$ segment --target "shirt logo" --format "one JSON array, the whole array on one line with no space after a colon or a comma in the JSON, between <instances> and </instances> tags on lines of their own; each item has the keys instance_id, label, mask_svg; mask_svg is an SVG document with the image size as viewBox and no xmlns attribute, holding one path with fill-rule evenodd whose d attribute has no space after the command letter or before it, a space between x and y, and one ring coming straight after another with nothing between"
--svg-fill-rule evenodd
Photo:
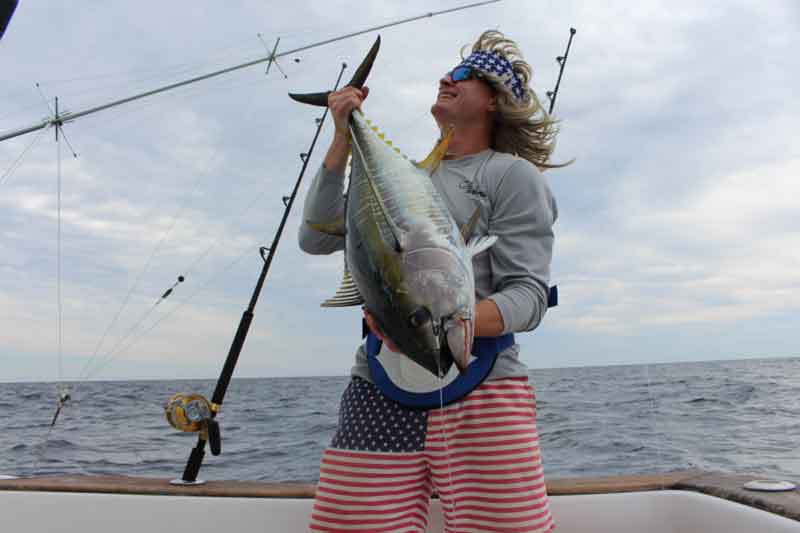
<instances>
[{"instance_id":1,"label":"shirt logo","mask_svg":"<svg viewBox=\"0 0 800 533\"><path fill-rule=\"evenodd\" d=\"M487 198L487 194L482 191L473 183L463 178L459 184L459 188L465 192L469 196L473 198Z\"/></svg>"}]
</instances>

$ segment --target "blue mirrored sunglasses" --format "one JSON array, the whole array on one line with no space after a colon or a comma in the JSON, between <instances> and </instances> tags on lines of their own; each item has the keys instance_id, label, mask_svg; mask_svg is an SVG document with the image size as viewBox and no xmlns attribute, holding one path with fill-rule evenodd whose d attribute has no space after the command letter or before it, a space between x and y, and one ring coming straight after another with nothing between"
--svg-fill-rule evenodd
<instances>
[{"instance_id":1,"label":"blue mirrored sunglasses","mask_svg":"<svg viewBox=\"0 0 800 533\"><path fill-rule=\"evenodd\" d=\"M468 66L459 66L454 69L447 74L453 82L457 82L464 81L475 78L478 79L483 80L484 76L478 71Z\"/></svg>"}]
</instances>

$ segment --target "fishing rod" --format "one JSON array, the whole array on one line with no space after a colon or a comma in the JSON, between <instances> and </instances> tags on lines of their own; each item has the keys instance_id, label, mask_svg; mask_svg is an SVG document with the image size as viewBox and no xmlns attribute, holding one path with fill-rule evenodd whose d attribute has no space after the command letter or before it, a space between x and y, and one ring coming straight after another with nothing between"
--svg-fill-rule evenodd
<instances>
[{"instance_id":1,"label":"fishing rod","mask_svg":"<svg viewBox=\"0 0 800 533\"><path fill-rule=\"evenodd\" d=\"M6 133L0 134L0 142L42 129L55 124L62 125L88 115L130 102L218 76L266 62L271 64L281 57L322 46L378 30L396 26L422 19L499 2L501 0L486 0L478 2L438 11L434 11L338 36L283 52L276 53L277 45L269 55L253 60L158 88L87 109L75 112L65 112L59 117L46 119L37 124Z\"/></svg>"},{"instance_id":2,"label":"fishing rod","mask_svg":"<svg viewBox=\"0 0 800 533\"><path fill-rule=\"evenodd\" d=\"M243 314L210 402L198 394L177 394L172 396L165 406L166 416L171 425L177 429L190 432L199 431L198 440L189 457L182 478L174 480L170 483L182 485L203 484L197 478L205 453L205 446L208 441L213 456L221 454L221 441L219 425L215 418L219 411L243 346L254 315L254 310L273 259L300 185L328 113L326 107L322 117L315 119L317 125L315 133L307 152L301 153L302 166L291 195L281 197L285 208L282 218L270 247L261 247L259 251L264 263L248 306ZM343 62L334 89L338 88L346 66Z\"/></svg>"},{"instance_id":3,"label":"fishing rod","mask_svg":"<svg viewBox=\"0 0 800 533\"><path fill-rule=\"evenodd\" d=\"M397 26L421 19L463 10L501 1L499 0L487 0L442 10L430 12L334 37L280 53L276 53L281 38L277 39L269 55L264 57L158 88L77 112L58 112L58 98L56 98L56 109L53 117L44 120L38 124L0 135L0 141L6 140L39 130L54 126L57 140L60 133L69 146L69 143L63 131L64 124L85 116L117 106L174 89L262 63L267 62L266 74L273 63L280 70L277 58L318 47L381 29ZM135 324L126 336L119 340L112 350L106 355L105 360L98 363L94 360L94 356L85 364L81 374L93 364L97 364L96 370L107 364L117 350L128 337L133 334L140 324L150 313L155 306ZM66 391L61 391L51 426L54 425L63 407L71 397ZM7 178L30 147L32 143L15 162L6 174L0 177L0 185ZM156 305L168 296L177 284L171 288L157 301ZM100 342L104 339L111 327L110 325ZM112 321L112 325L119 316L119 312ZM179 276L179 282L183 282L183 276ZM74 156L78 156L70 146ZM261 34L257 35L261 40Z\"/></svg>"},{"instance_id":4,"label":"fishing rod","mask_svg":"<svg viewBox=\"0 0 800 533\"><path fill-rule=\"evenodd\" d=\"M548 114L552 114L555 104L562 77L569 53L572 40L577 30L574 28L570 28L570 36L566 48L565 54L562 56L557 56L556 60L560 65L559 73L555 87L553 91L547 91L547 95L550 101L550 105Z\"/></svg>"}]
</instances>

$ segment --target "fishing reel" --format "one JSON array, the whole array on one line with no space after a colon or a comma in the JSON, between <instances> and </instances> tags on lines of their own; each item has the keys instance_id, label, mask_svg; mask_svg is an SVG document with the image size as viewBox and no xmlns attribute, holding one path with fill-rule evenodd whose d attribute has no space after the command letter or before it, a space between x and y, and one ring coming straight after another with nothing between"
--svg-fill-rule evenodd
<instances>
[{"instance_id":1,"label":"fishing reel","mask_svg":"<svg viewBox=\"0 0 800 533\"><path fill-rule=\"evenodd\" d=\"M209 443L212 455L218 456L221 452L221 436L219 424L213 417L219 412L220 405L209 402L203 395L195 394L177 393L170 397L164 406L166 418L170 425L179 431L188 432L200 432L203 439Z\"/></svg>"}]
</instances>

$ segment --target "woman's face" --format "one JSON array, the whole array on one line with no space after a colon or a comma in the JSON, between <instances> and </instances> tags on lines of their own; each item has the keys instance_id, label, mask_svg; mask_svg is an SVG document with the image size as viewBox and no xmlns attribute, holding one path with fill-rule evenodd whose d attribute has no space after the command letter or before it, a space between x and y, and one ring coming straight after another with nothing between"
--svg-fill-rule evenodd
<instances>
[{"instance_id":1,"label":"woman's face","mask_svg":"<svg viewBox=\"0 0 800 533\"><path fill-rule=\"evenodd\" d=\"M475 77L456 82L452 79L451 74L447 73L439 80L439 89L436 100L432 107L431 112L439 125L457 125L467 123L487 121L491 122L491 114L496 108L496 99L493 88L487 82Z\"/></svg>"}]
</instances>

